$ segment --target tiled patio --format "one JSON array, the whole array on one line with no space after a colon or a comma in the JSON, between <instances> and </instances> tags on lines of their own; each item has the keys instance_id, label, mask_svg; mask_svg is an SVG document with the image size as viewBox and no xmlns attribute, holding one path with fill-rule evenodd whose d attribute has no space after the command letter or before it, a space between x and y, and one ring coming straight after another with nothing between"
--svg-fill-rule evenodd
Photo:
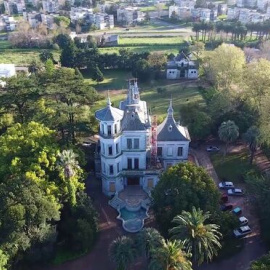
<instances>
[{"instance_id":1,"label":"tiled patio","mask_svg":"<svg viewBox=\"0 0 270 270\"><path fill-rule=\"evenodd\" d=\"M121 199L129 205L131 206L133 205L137 205L142 201L148 198L148 196L146 192L139 186L126 186L124 190L120 192L118 196Z\"/></svg>"}]
</instances>

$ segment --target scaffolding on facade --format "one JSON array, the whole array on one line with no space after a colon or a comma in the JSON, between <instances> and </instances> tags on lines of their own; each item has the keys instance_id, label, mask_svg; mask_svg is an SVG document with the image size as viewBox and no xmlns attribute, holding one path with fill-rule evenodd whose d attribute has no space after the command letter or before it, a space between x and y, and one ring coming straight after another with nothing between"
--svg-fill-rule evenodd
<instances>
[{"instance_id":1,"label":"scaffolding on facade","mask_svg":"<svg viewBox=\"0 0 270 270\"><path fill-rule=\"evenodd\" d=\"M151 134L151 166L156 166L157 162L157 116L155 115L153 116L152 117Z\"/></svg>"}]
</instances>

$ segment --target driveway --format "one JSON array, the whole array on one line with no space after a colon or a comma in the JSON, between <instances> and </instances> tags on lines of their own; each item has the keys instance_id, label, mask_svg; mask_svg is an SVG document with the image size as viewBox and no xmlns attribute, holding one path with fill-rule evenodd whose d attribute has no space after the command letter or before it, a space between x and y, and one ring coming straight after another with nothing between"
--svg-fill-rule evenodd
<instances>
[{"instance_id":1,"label":"driveway","mask_svg":"<svg viewBox=\"0 0 270 270\"><path fill-rule=\"evenodd\" d=\"M234 207L238 206L242 208L242 214L248 218L250 226L252 229L253 233L245 238L244 237L245 244L243 249L233 257L221 261L203 265L197 268L199 270L244 270L248 269L251 261L256 259L262 255L266 253L266 247L260 238L260 232L259 221L257 216L256 211L252 205L249 201L247 197L235 197L229 196L229 202L234 205ZM207 147L203 144L200 148L196 149L191 149L191 154L194 155L200 165L206 168L211 177L213 178L217 185L220 181L211 161L208 152L204 149ZM244 189L244 185L239 184L238 186ZM237 149L231 149L232 152Z\"/></svg>"}]
</instances>

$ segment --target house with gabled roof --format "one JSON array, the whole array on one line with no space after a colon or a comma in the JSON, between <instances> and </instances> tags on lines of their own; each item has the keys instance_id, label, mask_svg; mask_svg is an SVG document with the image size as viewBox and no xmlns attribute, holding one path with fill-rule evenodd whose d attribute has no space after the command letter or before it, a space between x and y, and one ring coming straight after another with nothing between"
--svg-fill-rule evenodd
<instances>
[{"instance_id":1,"label":"house with gabled roof","mask_svg":"<svg viewBox=\"0 0 270 270\"><path fill-rule=\"evenodd\" d=\"M198 77L198 66L196 62L190 59L189 55L188 57L182 50L182 52L172 59L171 61L167 62L166 78L171 80L184 78L191 79L197 79Z\"/></svg>"}]
</instances>

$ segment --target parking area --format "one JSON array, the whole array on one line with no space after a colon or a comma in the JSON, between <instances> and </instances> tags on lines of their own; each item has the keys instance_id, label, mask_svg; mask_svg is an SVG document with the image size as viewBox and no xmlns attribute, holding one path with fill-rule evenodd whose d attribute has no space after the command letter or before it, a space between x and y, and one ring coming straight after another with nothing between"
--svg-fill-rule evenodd
<instances>
[{"instance_id":1,"label":"parking area","mask_svg":"<svg viewBox=\"0 0 270 270\"><path fill-rule=\"evenodd\" d=\"M240 207L242 211L241 216L245 216L249 221L249 225L253 232L244 238L245 245L241 252L238 253L230 258L221 261L203 265L197 269L204 270L217 270L215 269L223 270L227 269L234 270L244 270L248 269L250 262L255 259L262 255L266 252L266 248L262 241L260 237L260 229L258 216L255 208L250 198L246 194L243 196L228 196L228 204L232 204L233 208ZM215 181L218 187L220 180L210 159L209 154L206 150L206 146L203 145L198 148L192 150L192 152L200 166L205 167L208 172ZM235 188L241 188L245 192L246 189L245 184L235 184ZM222 193L227 193L227 190L221 190ZM232 181L234 179L229 179Z\"/></svg>"}]
</instances>

